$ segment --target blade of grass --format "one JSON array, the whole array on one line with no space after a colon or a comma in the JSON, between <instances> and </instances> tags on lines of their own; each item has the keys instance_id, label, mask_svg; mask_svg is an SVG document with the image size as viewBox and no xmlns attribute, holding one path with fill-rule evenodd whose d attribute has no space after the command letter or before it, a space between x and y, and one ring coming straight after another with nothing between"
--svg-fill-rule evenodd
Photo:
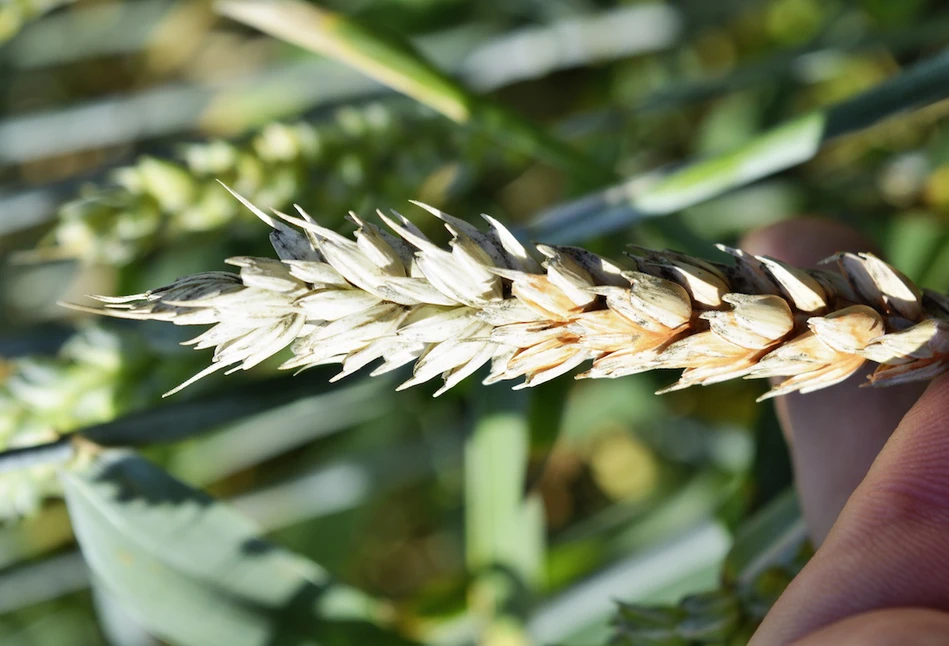
<instances>
[{"instance_id":1,"label":"blade of grass","mask_svg":"<svg viewBox=\"0 0 949 646\"><path fill-rule=\"evenodd\" d=\"M164 84L136 94L110 97L41 113L15 116L0 121L0 159L13 163L113 144L129 143L145 137L163 136L198 127L217 135L234 136L272 120L290 118L320 106L363 100L378 93L378 86L368 79L354 77L333 61L319 60L288 61L277 58L256 71L233 79L219 79L209 84ZM667 40L656 37L611 51L608 55L617 57L673 45L675 33L670 30L673 10L664 6L639 5L599 13L592 18L500 33L495 25L478 23L421 36L411 42L429 58L437 58L441 67L467 80L480 91L497 90L497 84L527 79L555 69L582 62L574 49L564 47L556 59L533 60L501 73L482 67L527 38L559 44L574 31L635 19L640 30L668 31ZM30 68L123 50L141 40L135 28L124 33L119 46L97 33L103 22L99 9L108 9L114 20L153 24L162 2L146 16L139 3L121 7L89 7L45 20L41 32L32 29L7 55L13 68ZM10 231L41 223L52 214L57 203L75 190L63 181L52 195L50 188L0 196L4 217L0 219L0 231ZM64 31L80 40L67 39L63 49L51 54L42 44L59 38ZM108 24L109 34L125 26ZM77 128L76 119L85 125Z\"/></svg>"},{"instance_id":2,"label":"blade of grass","mask_svg":"<svg viewBox=\"0 0 949 646\"><path fill-rule=\"evenodd\" d=\"M944 247L949 236L941 219L924 212L907 212L892 220L884 238L884 255L893 266L900 267L901 272L922 287L939 287L926 282L929 278L929 271L934 265L937 256Z\"/></svg>"},{"instance_id":3,"label":"blade of grass","mask_svg":"<svg viewBox=\"0 0 949 646\"><path fill-rule=\"evenodd\" d=\"M645 219L669 214L812 159L826 142L865 129L885 119L949 98L949 51L945 51L852 98L799 117L765 132L741 147L723 155L685 165L675 170L632 179L559 206L540 214L529 227L532 236L552 243L579 242L592 236L606 233Z\"/></svg>"},{"instance_id":4,"label":"blade of grass","mask_svg":"<svg viewBox=\"0 0 949 646\"><path fill-rule=\"evenodd\" d=\"M19 328L15 332L6 333L0 332L0 357L7 359L24 356L34 355L53 355L71 335L75 333L75 329L71 327L57 323L37 323L24 330Z\"/></svg>"},{"instance_id":5,"label":"blade of grass","mask_svg":"<svg viewBox=\"0 0 949 646\"><path fill-rule=\"evenodd\" d=\"M834 42L831 38L820 39L806 46L788 50L784 49L762 60L755 60L730 72L715 77L674 81L658 89L628 108L620 109L627 119L645 113L671 110L687 104L711 99L762 83L789 80L802 84L813 83L808 77L809 62L817 58L846 56L884 50L894 56L918 52L921 47L943 45L949 28L949 13L934 16L924 24L916 24L896 30L888 29L870 32L847 42Z\"/></svg>"},{"instance_id":6,"label":"blade of grass","mask_svg":"<svg viewBox=\"0 0 949 646\"><path fill-rule=\"evenodd\" d=\"M310 433L330 432L384 413L384 407L379 405L389 392L383 385L370 382L327 390L326 376L317 373L309 377L280 376L263 382L245 384L226 392L204 396L190 401L168 403L123 416L115 420L83 428L48 443L0 451L0 474L46 464L65 463L75 455L76 442L88 441L104 447L139 447L176 442L210 432L227 423L287 405L292 407L277 415L297 414L297 420L303 411L318 409L322 411L323 424L307 426ZM246 454L252 447L246 440L253 435L253 428L236 426L229 437L244 439L243 450L226 457L226 464L238 463L244 464L253 459ZM303 441L298 432L281 436L282 445L270 448L279 452L280 447ZM367 407L361 404L373 401L374 406ZM192 458L209 456L196 454Z\"/></svg>"},{"instance_id":7,"label":"blade of grass","mask_svg":"<svg viewBox=\"0 0 949 646\"><path fill-rule=\"evenodd\" d=\"M5 572L2 580L4 584L0 590L0 615L12 612L25 607L54 599L87 588L89 584L89 571L78 552L69 552L64 554L58 554L47 559Z\"/></svg>"},{"instance_id":8,"label":"blade of grass","mask_svg":"<svg viewBox=\"0 0 949 646\"><path fill-rule=\"evenodd\" d=\"M368 504L371 500L383 498L397 488L432 476L435 466L430 446L420 440L325 463L313 470L287 480L226 499L227 504L268 532ZM84 589L91 583L77 551L60 554L19 567L15 566L25 560L47 554L70 543L72 539L65 508L61 506L53 509L48 508L40 515L22 522L4 527L0 533L0 568L7 569L0 578L0 614L14 611ZM460 438L450 438L452 453L461 453ZM62 571L58 578L50 574Z\"/></svg>"},{"instance_id":9,"label":"blade of grass","mask_svg":"<svg viewBox=\"0 0 949 646\"><path fill-rule=\"evenodd\" d=\"M748 586L767 568L777 562L787 560L797 552L808 537L807 528L802 517L796 493L793 488L788 488L738 528L735 534L733 546L725 559L723 577L727 582L734 582L739 586Z\"/></svg>"},{"instance_id":10,"label":"blade of grass","mask_svg":"<svg viewBox=\"0 0 949 646\"><path fill-rule=\"evenodd\" d=\"M510 148L542 159L588 186L596 186L614 180L613 174L514 112L470 92L426 59L404 39L361 24L345 16L299 0L219 0L215 6L219 13L301 47L343 62L380 82L429 106L460 124L471 124Z\"/></svg>"},{"instance_id":11,"label":"blade of grass","mask_svg":"<svg viewBox=\"0 0 949 646\"><path fill-rule=\"evenodd\" d=\"M389 392L378 388L368 379L346 387L333 389L329 392L296 398L290 402L240 419L228 426L183 447L174 456L170 468L176 475L196 484L208 484L233 473L319 439L344 430L366 421L384 416L393 410L394 399ZM278 433L272 433L263 438L260 431L264 428L280 429Z\"/></svg>"},{"instance_id":12,"label":"blade of grass","mask_svg":"<svg viewBox=\"0 0 949 646\"><path fill-rule=\"evenodd\" d=\"M809 552L806 548L807 534L793 488L789 486L780 496L745 521L734 534L733 546L725 558L721 581L709 585L698 597L684 598L698 590L681 590L675 597L662 599L664 603L675 602L677 597L684 597L675 604L658 608L653 605L657 599L652 599L649 604L623 604L616 616L617 641L627 640L638 643L638 637L648 635L665 643L701 642L746 643L758 623L806 560Z\"/></svg>"},{"instance_id":13,"label":"blade of grass","mask_svg":"<svg viewBox=\"0 0 949 646\"><path fill-rule=\"evenodd\" d=\"M160 642L146 631L139 620L127 611L120 598L95 578L91 578L91 589L97 622L107 639L108 643L126 646L161 646Z\"/></svg>"},{"instance_id":14,"label":"blade of grass","mask_svg":"<svg viewBox=\"0 0 949 646\"><path fill-rule=\"evenodd\" d=\"M707 520L684 529L671 538L667 536L643 551L628 555L550 600L533 613L529 622L529 630L536 643L547 644L572 643L583 644L606 643L610 633L609 622L615 611L616 598L631 601L652 601L678 598L684 591L695 592L714 584L719 563L727 551L728 535L718 523Z\"/></svg>"},{"instance_id":15,"label":"blade of grass","mask_svg":"<svg viewBox=\"0 0 949 646\"><path fill-rule=\"evenodd\" d=\"M511 84L541 77L558 70L588 66L670 48L682 37L683 19L679 8L662 2L643 2L571 16L504 34L474 51L465 61L460 74L472 89L488 91Z\"/></svg>"},{"instance_id":16,"label":"blade of grass","mask_svg":"<svg viewBox=\"0 0 949 646\"><path fill-rule=\"evenodd\" d=\"M62 464L72 459L76 453L76 447L71 437L66 436L50 442L32 446L11 449L0 452L0 476L5 473L33 468L41 465Z\"/></svg>"},{"instance_id":17,"label":"blade of grass","mask_svg":"<svg viewBox=\"0 0 949 646\"><path fill-rule=\"evenodd\" d=\"M263 382L251 383L193 400L163 405L78 431L88 440L104 446L134 447L173 442L203 434L225 423L233 421L308 397L312 399L322 393L328 402L332 400L333 393L355 395L360 400L367 400L386 392L380 388L347 386L339 389L320 387L318 379L326 376L315 373L310 377L304 377L303 383L295 384L301 377L280 376ZM351 419L356 421L365 417L355 413ZM341 403L349 399L345 396Z\"/></svg>"},{"instance_id":18,"label":"blade of grass","mask_svg":"<svg viewBox=\"0 0 949 646\"><path fill-rule=\"evenodd\" d=\"M470 96L449 77L423 59L409 43L373 32L342 15L309 3L292 0L263 1L259 0L221 0L214 5L218 13L304 48L346 63L383 84L414 98L459 123L464 123L471 117Z\"/></svg>"},{"instance_id":19,"label":"blade of grass","mask_svg":"<svg viewBox=\"0 0 949 646\"><path fill-rule=\"evenodd\" d=\"M63 5L70 4L77 0L20 0L12 2L4 2L0 7L0 45L12 38L27 24L32 21L40 18L45 14Z\"/></svg>"},{"instance_id":20,"label":"blade of grass","mask_svg":"<svg viewBox=\"0 0 949 646\"><path fill-rule=\"evenodd\" d=\"M115 451L104 455L86 471L62 474L67 503L82 553L95 577L115 593L148 630L175 643L188 644L297 644L316 640L324 644L408 644L406 640L384 628L387 606L359 591L331 580L327 573L315 563L261 539L253 525L225 505L181 483L140 457Z\"/></svg>"},{"instance_id":21,"label":"blade of grass","mask_svg":"<svg viewBox=\"0 0 949 646\"><path fill-rule=\"evenodd\" d=\"M116 6L99 4L82 3L68 11L46 16L5 48L4 57L6 64L14 70L39 68L65 64L74 64L86 60L136 52L142 49L153 28L175 4L175 0L146 0L142 2L122 3Z\"/></svg>"},{"instance_id":22,"label":"blade of grass","mask_svg":"<svg viewBox=\"0 0 949 646\"><path fill-rule=\"evenodd\" d=\"M523 494L530 446L530 431L526 411L527 397L524 393L496 392L496 388L480 390L477 422L465 448L465 468L466 558L469 569L475 577L471 594L473 610L482 620L482 644L526 643L522 623L526 616L531 590L537 586L544 555L544 516L540 500L536 496L525 499Z\"/></svg>"}]
</instances>

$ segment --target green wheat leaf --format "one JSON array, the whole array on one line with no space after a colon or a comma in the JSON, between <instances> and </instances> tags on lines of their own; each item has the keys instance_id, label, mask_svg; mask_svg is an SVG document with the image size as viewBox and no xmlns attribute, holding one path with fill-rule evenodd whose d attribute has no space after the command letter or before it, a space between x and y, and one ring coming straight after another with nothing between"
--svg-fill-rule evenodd
<instances>
[{"instance_id":1,"label":"green wheat leaf","mask_svg":"<svg viewBox=\"0 0 949 646\"><path fill-rule=\"evenodd\" d=\"M142 458L126 453L106 453L85 472L62 474L69 512L82 552L95 577L124 602L126 610L152 633L176 644L202 646L209 644L249 645L304 644L407 644L405 640L379 627L386 606L356 590L333 581L320 566L264 540L247 520L222 504L180 482Z\"/></svg>"}]
</instances>

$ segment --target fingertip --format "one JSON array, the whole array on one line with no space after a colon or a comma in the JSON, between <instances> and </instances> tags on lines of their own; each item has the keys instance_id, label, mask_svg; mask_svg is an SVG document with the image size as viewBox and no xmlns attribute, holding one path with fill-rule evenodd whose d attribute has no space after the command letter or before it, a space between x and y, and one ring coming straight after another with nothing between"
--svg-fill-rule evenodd
<instances>
[{"instance_id":1,"label":"fingertip","mask_svg":"<svg viewBox=\"0 0 949 646\"><path fill-rule=\"evenodd\" d=\"M850 496L866 475L875 458L903 417L920 396L923 384L907 384L881 389L862 389L857 386L867 371L862 372L836 386L805 395L795 394L781 398L776 403L776 409L791 450L796 484L812 539L817 546L821 544Z\"/></svg>"},{"instance_id":2,"label":"fingertip","mask_svg":"<svg viewBox=\"0 0 949 646\"><path fill-rule=\"evenodd\" d=\"M873 525L891 523L896 516L914 517L918 514L941 515L949 519L949 420L945 413L949 404L949 375L943 374L931 383L916 403L907 413L874 463L859 491L863 495L855 496L855 507L861 508Z\"/></svg>"},{"instance_id":3,"label":"fingertip","mask_svg":"<svg viewBox=\"0 0 949 646\"><path fill-rule=\"evenodd\" d=\"M863 646L890 646L900 644L912 644L918 646L935 646L949 643L949 614L941 611L924 608L890 608L854 615L821 629L795 642L792 646L838 646L848 644L859 644Z\"/></svg>"},{"instance_id":4,"label":"fingertip","mask_svg":"<svg viewBox=\"0 0 949 646\"><path fill-rule=\"evenodd\" d=\"M920 436L920 429L930 428L935 425L944 426L947 420L945 412L949 406L949 373L945 373L935 378L928 384L916 403L906 414L900 426L901 432L911 434L907 439L911 440Z\"/></svg>"},{"instance_id":5,"label":"fingertip","mask_svg":"<svg viewBox=\"0 0 949 646\"><path fill-rule=\"evenodd\" d=\"M882 609L915 606L949 611L946 583L949 578L949 560L945 558L949 545L949 419L944 412L949 404L949 376L944 375L936 379L902 421L850 498L822 546L778 601L761 626L759 644L787 643L850 616ZM860 428L853 428L852 433L859 438Z\"/></svg>"},{"instance_id":6,"label":"fingertip","mask_svg":"<svg viewBox=\"0 0 949 646\"><path fill-rule=\"evenodd\" d=\"M905 413L919 397L922 388L916 384L880 389L858 389L858 382L866 375L864 371L840 385L806 395L791 395L776 400L776 409L791 450L796 482L806 520L815 544L821 544L853 490L863 479L875 457ZM749 233L740 244L743 249L757 255L767 255L800 267L810 267L839 251L874 251L873 245L859 233L840 223L814 216L783 221Z\"/></svg>"}]
</instances>

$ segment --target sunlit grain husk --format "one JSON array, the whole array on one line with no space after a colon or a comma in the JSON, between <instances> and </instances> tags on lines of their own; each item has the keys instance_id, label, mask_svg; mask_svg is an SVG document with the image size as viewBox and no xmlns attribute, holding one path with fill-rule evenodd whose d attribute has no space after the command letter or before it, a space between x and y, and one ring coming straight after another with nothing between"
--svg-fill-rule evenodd
<instances>
[{"instance_id":1,"label":"sunlit grain husk","mask_svg":"<svg viewBox=\"0 0 949 646\"><path fill-rule=\"evenodd\" d=\"M949 368L949 298L920 290L901 273L870 253L842 253L828 260L832 268L809 271L719 245L733 263L719 264L674 252L632 248L627 267L574 247L526 244L488 215L486 231L424 204L417 205L441 220L452 237L447 249L434 244L402 214L376 212L385 229L353 213L350 218L357 228L352 239L326 228L297 206L298 215L264 212L234 194L269 227L277 259L239 257L228 260L240 273L208 272L178 279L173 285L126 297L95 297L101 308L75 307L117 317L169 321L179 325L210 325L210 329L188 342L197 349L214 348L211 365L172 392L214 372L247 370L288 347L292 355L281 367L295 371L326 364L343 365L335 380L369 367L373 376L413 363L413 374L399 389L442 377L439 395L487 365L485 383L522 378L516 388L533 386L589 366L579 378L615 378L655 369L682 369L680 378L660 392L740 378L785 378L761 398L820 389L847 379L869 361L880 364L867 383L885 385L932 378Z\"/></svg>"}]
</instances>

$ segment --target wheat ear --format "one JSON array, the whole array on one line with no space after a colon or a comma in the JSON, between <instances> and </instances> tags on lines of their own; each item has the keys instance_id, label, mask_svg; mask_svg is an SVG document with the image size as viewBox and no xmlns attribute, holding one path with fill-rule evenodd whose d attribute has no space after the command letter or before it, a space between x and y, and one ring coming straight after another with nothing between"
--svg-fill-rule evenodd
<instances>
[{"instance_id":1,"label":"wheat ear","mask_svg":"<svg viewBox=\"0 0 949 646\"><path fill-rule=\"evenodd\" d=\"M726 266L672 252L633 248L628 269L577 247L521 244L503 225L486 215L488 232L424 204L416 203L442 221L452 236L449 251L436 246L400 214L377 214L395 235L350 213L357 229L353 240L321 226L299 207L300 218L275 211L272 216L233 194L269 226L278 259L239 257L226 260L241 272L208 272L182 278L165 287L126 297L93 296L101 307L71 306L114 317L213 326L186 344L215 350L211 365L168 394L218 370L247 370L290 345L294 355L280 367L298 370L325 364L343 364L336 380L375 363L374 376L414 362L414 374L400 389L442 376L444 392L490 362L486 383L525 377L516 388L534 386L569 372L590 359L593 365L577 378L613 378L660 368L684 369L679 380L659 393L736 378L786 377L761 399L797 391L808 392L838 383L855 373L867 360L880 364L869 378L869 385L886 385L931 378L949 368L949 297L920 290L898 271L870 253L840 253L830 259L841 272L802 269L719 245L734 261Z\"/></svg>"}]
</instances>

